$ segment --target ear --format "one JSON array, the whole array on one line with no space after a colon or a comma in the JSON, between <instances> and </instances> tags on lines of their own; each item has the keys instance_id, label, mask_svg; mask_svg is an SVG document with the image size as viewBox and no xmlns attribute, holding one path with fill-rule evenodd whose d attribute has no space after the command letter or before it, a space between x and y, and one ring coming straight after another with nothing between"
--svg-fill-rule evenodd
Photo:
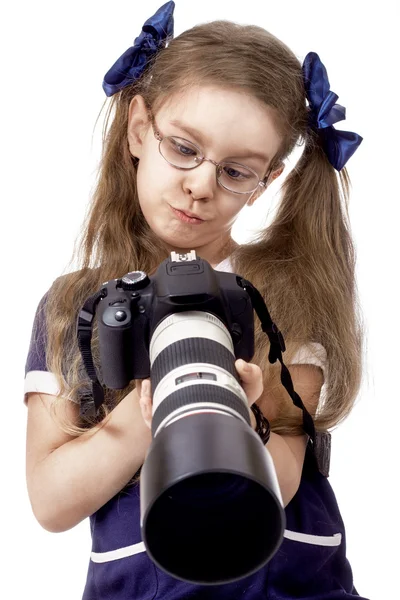
<instances>
[{"instance_id":1,"label":"ear","mask_svg":"<svg viewBox=\"0 0 400 600\"><path fill-rule=\"evenodd\" d=\"M129 149L133 157L141 158L143 140L150 125L150 121L148 113L148 110L143 97L139 95L135 95L131 101L129 106L128 123L128 129L127 133Z\"/></svg>"},{"instance_id":2,"label":"ear","mask_svg":"<svg viewBox=\"0 0 400 600\"><path fill-rule=\"evenodd\" d=\"M275 179L281 175L285 167L284 163L281 163L279 167L276 169L269 175L267 184L265 188L261 186L254 192L250 198L247 203L247 206L252 206L254 203L262 194Z\"/></svg>"}]
</instances>

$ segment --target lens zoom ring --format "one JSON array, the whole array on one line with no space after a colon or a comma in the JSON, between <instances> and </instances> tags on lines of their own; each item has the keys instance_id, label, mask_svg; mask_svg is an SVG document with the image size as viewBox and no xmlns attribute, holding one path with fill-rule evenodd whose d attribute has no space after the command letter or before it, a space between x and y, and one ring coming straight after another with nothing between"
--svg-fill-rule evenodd
<instances>
[{"instance_id":1,"label":"lens zoom ring","mask_svg":"<svg viewBox=\"0 0 400 600\"><path fill-rule=\"evenodd\" d=\"M248 409L240 398L233 392L225 388L213 385L205 384L193 384L193 385L177 390L164 399L156 410L152 420L152 434L154 435L162 421L177 409L195 403L202 403L207 402L228 407L234 410L242 416L249 425L251 425Z\"/></svg>"},{"instance_id":2,"label":"lens zoom ring","mask_svg":"<svg viewBox=\"0 0 400 600\"><path fill-rule=\"evenodd\" d=\"M152 387L155 390L160 381L170 372L176 368L192 363L208 363L222 368L229 372L239 383L239 377L234 366L235 359L231 352L224 346L218 342L207 338L200 338L190 337L179 341L169 345L158 355L151 368L151 373Z\"/></svg>"}]
</instances>

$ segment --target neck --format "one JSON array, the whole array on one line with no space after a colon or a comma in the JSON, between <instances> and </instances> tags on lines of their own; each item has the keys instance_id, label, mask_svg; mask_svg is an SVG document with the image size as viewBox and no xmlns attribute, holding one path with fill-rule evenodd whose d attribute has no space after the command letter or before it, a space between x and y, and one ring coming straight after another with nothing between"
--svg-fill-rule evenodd
<instances>
[{"instance_id":1,"label":"neck","mask_svg":"<svg viewBox=\"0 0 400 600\"><path fill-rule=\"evenodd\" d=\"M231 255L235 248L236 248L240 245L231 238L220 245L217 250L212 251L212 249L198 249L198 254L204 259L208 261L213 268L214 268L220 263Z\"/></svg>"},{"instance_id":2,"label":"neck","mask_svg":"<svg viewBox=\"0 0 400 600\"><path fill-rule=\"evenodd\" d=\"M225 259L232 254L233 250L240 245L230 238L222 242L218 241L218 245L209 244L209 245L199 247L183 248L171 247L170 250L183 253L188 252L191 250L195 250L198 257L200 257L210 263L213 268Z\"/></svg>"}]
</instances>

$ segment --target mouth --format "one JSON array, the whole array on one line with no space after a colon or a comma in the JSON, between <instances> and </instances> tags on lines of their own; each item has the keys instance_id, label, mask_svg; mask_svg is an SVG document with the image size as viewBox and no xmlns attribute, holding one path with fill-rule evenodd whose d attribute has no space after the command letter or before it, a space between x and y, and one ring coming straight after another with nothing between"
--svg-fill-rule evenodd
<instances>
[{"instance_id":1,"label":"mouth","mask_svg":"<svg viewBox=\"0 0 400 600\"><path fill-rule=\"evenodd\" d=\"M202 219L201 219L189 211L188 212L180 210L175 208L170 205L171 208L173 212L181 221L192 224L200 224L204 222L206 222Z\"/></svg>"}]
</instances>

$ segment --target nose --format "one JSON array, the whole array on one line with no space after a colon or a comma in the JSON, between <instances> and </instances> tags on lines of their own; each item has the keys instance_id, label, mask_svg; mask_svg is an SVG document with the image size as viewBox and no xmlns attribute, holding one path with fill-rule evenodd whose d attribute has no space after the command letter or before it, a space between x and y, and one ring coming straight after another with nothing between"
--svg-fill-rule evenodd
<instances>
[{"instance_id":1,"label":"nose","mask_svg":"<svg viewBox=\"0 0 400 600\"><path fill-rule=\"evenodd\" d=\"M216 163L209 159L204 159L202 163L197 167L185 172L184 187L184 191L197 199L213 199L216 189L218 185L216 173Z\"/></svg>"}]
</instances>

